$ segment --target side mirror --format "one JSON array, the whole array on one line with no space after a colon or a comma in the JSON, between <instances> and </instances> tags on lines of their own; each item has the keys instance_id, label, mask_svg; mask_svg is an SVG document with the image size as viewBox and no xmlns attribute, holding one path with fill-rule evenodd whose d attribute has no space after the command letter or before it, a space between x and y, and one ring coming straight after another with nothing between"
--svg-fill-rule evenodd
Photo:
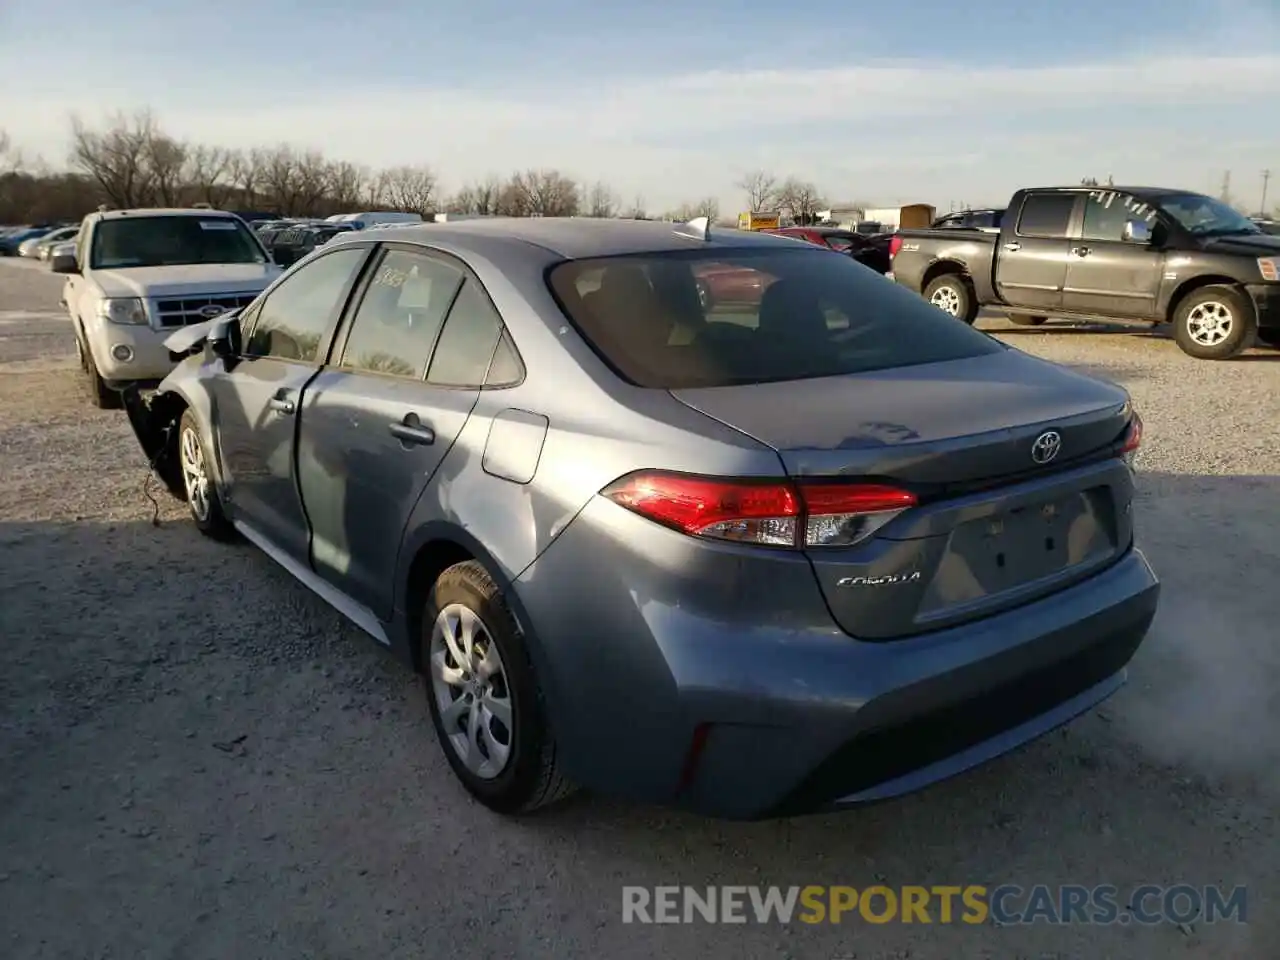
<instances>
[{"instance_id":1,"label":"side mirror","mask_svg":"<svg viewBox=\"0 0 1280 960\"><path fill-rule=\"evenodd\" d=\"M210 327L207 340L211 352L225 361L233 361L239 358L241 354L241 334L240 323L238 313L227 317L216 319Z\"/></svg>"},{"instance_id":2,"label":"side mirror","mask_svg":"<svg viewBox=\"0 0 1280 960\"><path fill-rule=\"evenodd\" d=\"M76 257L72 254L62 254L60 255L55 255L50 258L51 272L58 274L77 274L80 272Z\"/></svg>"},{"instance_id":3,"label":"side mirror","mask_svg":"<svg viewBox=\"0 0 1280 960\"><path fill-rule=\"evenodd\" d=\"M1124 241L1139 244L1149 244L1152 239L1152 231L1146 222L1134 220L1128 220L1124 227L1122 235Z\"/></svg>"}]
</instances>

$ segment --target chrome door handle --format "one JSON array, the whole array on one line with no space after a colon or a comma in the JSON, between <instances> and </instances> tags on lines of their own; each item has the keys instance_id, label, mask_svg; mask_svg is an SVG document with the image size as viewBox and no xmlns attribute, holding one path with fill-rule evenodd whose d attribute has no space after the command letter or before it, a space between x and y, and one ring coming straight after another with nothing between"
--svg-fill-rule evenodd
<instances>
[{"instance_id":1,"label":"chrome door handle","mask_svg":"<svg viewBox=\"0 0 1280 960\"><path fill-rule=\"evenodd\" d=\"M286 415L292 415L295 411L295 405L293 401L283 398L273 397L268 401L268 405L271 409Z\"/></svg>"},{"instance_id":2,"label":"chrome door handle","mask_svg":"<svg viewBox=\"0 0 1280 960\"><path fill-rule=\"evenodd\" d=\"M1021 244L1015 241L1004 244L1004 249L1007 251L1015 252L1021 249Z\"/></svg>"}]
</instances>

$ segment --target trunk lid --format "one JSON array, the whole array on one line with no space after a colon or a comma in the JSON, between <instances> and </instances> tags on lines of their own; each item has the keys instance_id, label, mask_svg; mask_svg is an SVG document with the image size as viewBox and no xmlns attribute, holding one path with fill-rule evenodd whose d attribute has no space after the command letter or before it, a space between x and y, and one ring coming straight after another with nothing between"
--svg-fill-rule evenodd
<instances>
[{"instance_id":1,"label":"trunk lid","mask_svg":"<svg viewBox=\"0 0 1280 960\"><path fill-rule=\"evenodd\" d=\"M808 554L835 620L853 637L890 640L986 615L1061 589L1116 559L1129 546L1132 474L1115 452L1129 420L1128 397L1124 390L1012 350L979 357L819 380L671 391L679 401L776 449L788 474L798 479L837 478L892 483L916 493L920 503L878 530L872 538L849 547L809 549ZM1041 464L1032 454L1038 438L1050 430L1060 437L1056 454Z\"/></svg>"}]
</instances>

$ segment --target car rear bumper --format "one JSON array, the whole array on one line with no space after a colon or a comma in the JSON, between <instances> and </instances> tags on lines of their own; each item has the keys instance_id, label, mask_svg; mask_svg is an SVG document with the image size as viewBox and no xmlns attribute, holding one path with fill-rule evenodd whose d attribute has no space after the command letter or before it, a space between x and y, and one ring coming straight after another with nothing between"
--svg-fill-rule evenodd
<instances>
[{"instance_id":1,"label":"car rear bumper","mask_svg":"<svg viewBox=\"0 0 1280 960\"><path fill-rule=\"evenodd\" d=\"M771 583L755 582L749 560L737 568L743 584L720 583L723 598L750 608L771 595L783 598L774 615L739 620L713 613L698 595L717 588L686 567L682 594L668 593L648 569L628 577L609 570L602 555L578 538L585 518L581 515L517 582L521 608L536 639L553 728L569 774L590 788L727 818L748 819L809 812L885 799L945 779L1046 733L1109 696L1124 682L1126 665L1142 641L1156 612L1160 584L1141 553L1132 549L1108 569L1055 595L979 621L899 641L857 641L833 627L810 570L772 564ZM568 582L573 600L549 586ZM806 577L816 595L800 597Z\"/></svg>"},{"instance_id":2,"label":"car rear bumper","mask_svg":"<svg viewBox=\"0 0 1280 960\"><path fill-rule=\"evenodd\" d=\"M1254 305L1258 321L1259 328L1269 330L1280 329L1280 283L1246 284L1246 289Z\"/></svg>"}]
</instances>

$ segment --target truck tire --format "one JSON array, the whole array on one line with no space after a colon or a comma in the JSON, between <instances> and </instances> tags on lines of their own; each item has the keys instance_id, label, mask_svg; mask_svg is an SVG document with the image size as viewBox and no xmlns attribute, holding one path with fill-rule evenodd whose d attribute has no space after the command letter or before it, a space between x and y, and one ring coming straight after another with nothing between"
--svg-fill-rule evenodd
<instances>
[{"instance_id":1,"label":"truck tire","mask_svg":"<svg viewBox=\"0 0 1280 960\"><path fill-rule=\"evenodd\" d=\"M1223 360L1236 356L1252 344L1256 328L1256 319L1251 303L1238 289L1226 285L1209 285L1193 291L1180 302L1173 316L1175 342L1183 352L1198 359Z\"/></svg>"},{"instance_id":2,"label":"truck tire","mask_svg":"<svg viewBox=\"0 0 1280 960\"><path fill-rule=\"evenodd\" d=\"M936 278L927 285L924 292L924 298L936 307L968 324L972 324L977 317L978 309L977 300L968 278L962 274L945 274Z\"/></svg>"},{"instance_id":3,"label":"truck tire","mask_svg":"<svg viewBox=\"0 0 1280 960\"><path fill-rule=\"evenodd\" d=\"M1046 322L1047 317L1016 313L1009 313L1006 318L1012 323L1021 326L1038 326Z\"/></svg>"},{"instance_id":4,"label":"truck tire","mask_svg":"<svg viewBox=\"0 0 1280 960\"><path fill-rule=\"evenodd\" d=\"M91 351L81 338L77 336L77 351L82 377L89 395L90 401L95 408L106 410L119 409L123 405L120 393L109 387L99 375Z\"/></svg>"}]
</instances>

